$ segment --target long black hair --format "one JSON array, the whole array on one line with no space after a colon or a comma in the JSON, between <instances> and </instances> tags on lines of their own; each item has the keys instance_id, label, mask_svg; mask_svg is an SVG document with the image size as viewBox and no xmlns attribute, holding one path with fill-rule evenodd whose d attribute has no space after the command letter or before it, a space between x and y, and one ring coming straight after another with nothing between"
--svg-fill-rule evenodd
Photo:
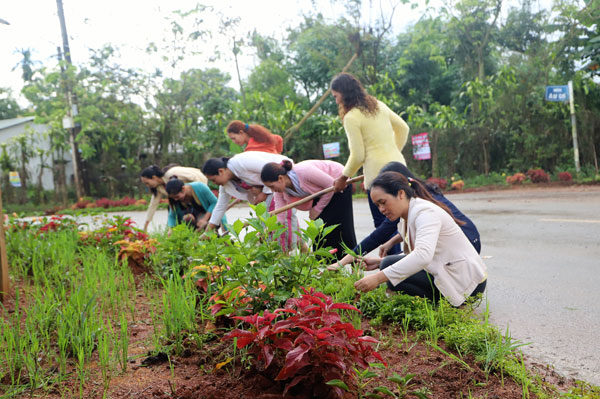
<instances>
[{"instance_id":1,"label":"long black hair","mask_svg":"<svg viewBox=\"0 0 600 399\"><path fill-rule=\"evenodd\" d=\"M411 178L418 181L421 184L426 187L429 192L438 195L443 195L441 190L436 184L429 182L423 180L415 176L405 165L400 162L393 161L388 163L381 169L379 173L390 171L401 173L403 175L407 178Z\"/></svg>"},{"instance_id":2,"label":"long black hair","mask_svg":"<svg viewBox=\"0 0 600 399\"><path fill-rule=\"evenodd\" d=\"M397 196L399 191L404 191L408 198L409 199L416 197L426 200L435 204L447 212L457 224L461 226L466 223L456 218L448 208L446 205L434 199L426 187L417 180L412 177L408 178L401 173L393 171L386 171L379 174L371 184L371 188L378 187L390 195Z\"/></svg>"},{"instance_id":3,"label":"long black hair","mask_svg":"<svg viewBox=\"0 0 600 399\"><path fill-rule=\"evenodd\" d=\"M230 158L226 157L220 157L218 158L212 158L206 161L203 166L202 169L203 174L207 176L213 176L218 175L218 171L223 168L227 168L227 163Z\"/></svg>"},{"instance_id":4,"label":"long black hair","mask_svg":"<svg viewBox=\"0 0 600 399\"><path fill-rule=\"evenodd\" d=\"M156 165L152 165L143 169L140 176L148 179L152 179L154 176L158 176L160 178L164 177L164 172ZM154 188L150 188L151 194L156 195L157 194L157 190L154 186Z\"/></svg>"},{"instance_id":5,"label":"long black hair","mask_svg":"<svg viewBox=\"0 0 600 399\"><path fill-rule=\"evenodd\" d=\"M261 171L261 180L264 182L273 182L277 181L280 175L286 175L291 170L293 166L292 162L288 160L285 160L280 163L273 162L265 164Z\"/></svg>"},{"instance_id":6,"label":"long black hair","mask_svg":"<svg viewBox=\"0 0 600 399\"><path fill-rule=\"evenodd\" d=\"M182 191L184 186L184 182L183 181L176 178L173 178L166 183L165 189L168 195L169 207L173 209L174 209L175 203L176 201L172 200L169 195L172 195L177 194Z\"/></svg>"}]
</instances>

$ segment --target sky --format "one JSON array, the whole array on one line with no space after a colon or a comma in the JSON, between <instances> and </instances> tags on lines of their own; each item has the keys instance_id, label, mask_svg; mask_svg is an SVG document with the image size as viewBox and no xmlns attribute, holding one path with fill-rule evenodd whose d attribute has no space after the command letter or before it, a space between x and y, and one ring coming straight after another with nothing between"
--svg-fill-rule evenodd
<instances>
[{"instance_id":1,"label":"sky","mask_svg":"<svg viewBox=\"0 0 600 399\"><path fill-rule=\"evenodd\" d=\"M215 67L230 74L232 87L238 89L234 62L230 55L231 43L222 35L199 41L202 54L187 57L177 70L169 71L158 55L148 55L145 50L151 41L159 45L170 36L168 18L173 16L173 10L192 10L198 2L192 0L63 0L63 4L73 63L80 64L88 61L91 49L98 49L109 43L120 49L117 61L124 66L152 71L157 67L165 71L165 75L175 77L185 69ZM57 46L62 46L60 27L55 0L18 0L5 2L0 8L0 19L8 21L10 25L0 24L0 88L10 88L22 107L27 103L19 94L23 84L18 64L22 58L18 49L31 49L33 59L49 67L56 65ZM274 36L279 39L284 38L286 28L296 26L301 22L303 13L319 12L332 21L344 12L343 1L316 0L205 0L201 4L214 7L216 13L232 18L240 17L240 23L236 30L238 38L254 30L264 35ZM393 29L396 34L404 31L421 17L425 10L424 4L414 9L408 4L400 4L396 9L393 19ZM400 0L363 0L363 26L379 18L380 6L387 18L392 5ZM246 48L240 57L241 76L246 77L256 64L256 58ZM201 27L216 32L219 18L215 16L206 18ZM218 46L227 56L213 63L209 62L214 46ZM429 7L436 7L443 0L429 0ZM510 0L504 3L514 3L520 0ZM536 0L543 3L550 0ZM425 2L414 0L419 4Z\"/></svg>"},{"instance_id":2,"label":"sky","mask_svg":"<svg viewBox=\"0 0 600 399\"><path fill-rule=\"evenodd\" d=\"M196 2L188 0L105 0L101 1L79 0L62 0L72 56L74 64L86 62L89 58L90 49L97 49L109 43L120 49L118 62L125 66L153 70L164 66L159 56L147 54L145 50L150 41L159 45L170 36L168 18L176 10L189 10L195 8ZM10 25L0 24L0 87L11 89L21 104L24 100L18 96L22 87L21 70L18 65L22 57L18 49L32 49L32 58L48 66L55 66L57 48L62 42L56 0L21 0L4 2L0 9L0 19L8 21ZM240 17L240 23L236 30L239 35L255 30L264 35L273 35L279 39L284 37L286 27L296 27L302 19L301 14L318 10L327 18L333 18L343 12L342 2L333 6L329 0L316 0L317 7L309 0L206 0L200 4L213 6L216 12L231 18ZM203 42L202 55L187 57L181 68L202 68L214 66L232 75L232 86L236 87L235 66L231 59L222 59L215 63L209 62L213 46L217 45L228 54L230 45L223 37L218 35ZM395 11L394 26L398 31L417 20L420 15L419 10L413 10L407 5L400 5ZM391 0L365 0L364 22L375 19L380 3L389 14ZM242 77L246 75L253 67L256 61L247 49L240 59ZM215 31L218 27L218 17L212 17L204 21L202 27ZM372 10L367 9L369 4L373 5ZM171 71L176 75L181 71Z\"/></svg>"}]
</instances>

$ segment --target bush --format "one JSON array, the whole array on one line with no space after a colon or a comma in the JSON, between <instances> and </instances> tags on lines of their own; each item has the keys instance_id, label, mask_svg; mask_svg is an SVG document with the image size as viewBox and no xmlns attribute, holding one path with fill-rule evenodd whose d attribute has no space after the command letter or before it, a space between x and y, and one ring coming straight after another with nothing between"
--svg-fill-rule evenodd
<instances>
[{"instance_id":1,"label":"bush","mask_svg":"<svg viewBox=\"0 0 600 399\"><path fill-rule=\"evenodd\" d=\"M526 178L525 174L521 173L515 173L514 175L506 177L506 183L511 185L520 184L524 181L526 180Z\"/></svg>"},{"instance_id":2,"label":"bush","mask_svg":"<svg viewBox=\"0 0 600 399\"><path fill-rule=\"evenodd\" d=\"M460 180L452 182L451 187L452 190L461 190L463 189L465 184L463 180Z\"/></svg>"},{"instance_id":3,"label":"bush","mask_svg":"<svg viewBox=\"0 0 600 399\"><path fill-rule=\"evenodd\" d=\"M562 172L558 173L558 177L560 181L567 182L572 182L573 179L571 173L570 173L566 171L564 172Z\"/></svg>"},{"instance_id":4,"label":"bush","mask_svg":"<svg viewBox=\"0 0 600 399\"><path fill-rule=\"evenodd\" d=\"M550 181L549 175L543 170L541 169L529 169L526 174L533 183L546 183Z\"/></svg>"},{"instance_id":5,"label":"bush","mask_svg":"<svg viewBox=\"0 0 600 399\"><path fill-rule=\"evenodd\" d=\"M379 343L375 338L363 335L363 330L356 329L351 323L342 321L341 317L335 310L341 310L359 312L357 308L345 303L334 303L331 298L319 292L303 289L304 293L300 298L289 298L284 309L278 309L271 313L265 310L263 315L255 314L248 316L234 318L249 324L249 329L235 329L224 336L225 341L236 339L238 350L248 346L249 352L254 355L255 366L260 370L267 370L272 365L271 371L277 372L275 380L288 381L284 393L284 397L290 388L302 381L305 388L323 389L326 382L337 379L355 382L355 367L366 369L371 362L384 360L370 345ZM344 393L338 386L331 387L340 398Z\"/></svg>"},{"instance_id":6,"label":"bush","mask_svg":"<svg viewBox=\"0 0 600 399\"><path fill-rule=\"evenodd\" d=\"M430 177L432 178L427 179L427 182L432 183L438 186L440 189L445 190L447 186L447 180L442 178Z\"/></svg>"}]
</instances>

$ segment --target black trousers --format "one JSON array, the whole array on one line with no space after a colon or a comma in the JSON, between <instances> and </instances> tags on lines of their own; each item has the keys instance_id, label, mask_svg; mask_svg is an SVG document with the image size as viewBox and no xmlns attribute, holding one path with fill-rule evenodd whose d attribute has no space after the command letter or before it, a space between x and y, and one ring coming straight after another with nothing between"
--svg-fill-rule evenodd
<instances>
[{"instance_id":1,"label":"black trousers","mask_svg":"<svg viewBox=\"0 0 600 399\"><path fill-rule=\"evenodd\" d=\"M394 291L400 291L408 295L423 297L435 302L439 301L441 297L441 293L435 285L433 276L424 270L422 270L409 277L394 287L388 280L388 288ZM406 254L388 256L381 260L380 270L382 270L401 260ZM471 296L484 292L486 286L487 280L485 280L478 285L470 295Z\"/></svg>"},{"instance_id":2,"label":"black trousers","mask_svg":"<svg viewBox=\"0 0 600 399\"><path fill-rule=\"evenodd\" d=\"M344 191L333 195L328 205L326 206L318 217L321 218L326 226L338 225L335 229L324 238L323 246L329 246L337 249L335 255L338 260L344 256L344 251L342 243L351 249L357 245L355 234L353 218L352 197L352 190L349 184Z\"/></svg>"}]
</instances>

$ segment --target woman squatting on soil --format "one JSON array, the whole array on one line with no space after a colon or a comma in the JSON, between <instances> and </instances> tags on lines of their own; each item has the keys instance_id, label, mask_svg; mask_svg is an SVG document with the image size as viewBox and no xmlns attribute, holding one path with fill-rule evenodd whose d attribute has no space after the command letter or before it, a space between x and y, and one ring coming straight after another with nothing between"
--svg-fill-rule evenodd
<instances>
[{"instance_id":1,"label":"woman squatting on soil","mask_svg":"<svg viewBox=\"0 0 600 399\"><path fill-rule=\"evenodd\" d=\"M422 180L414 176L413 174L406 166L399 162L390 162L382 168L381 173L391 171L400 173L406 177L417 181L427 189L432 198L445 205L451 212L454 218L464 222L460 227L463 232L478 253L480 253L481 247L480 235L474 223L465 215L449 200L444 196L440 188L436 185ZM401 252L399 244L391 245L383 245L388 242L389 238L398 234L398 226L400 219L391 220L386 218L371 234L362 240L360 244L354 247L352 251L356 254L364 255L379 247L379 256L393 255ZM338 261L327 267L330 270L337 270L340 266L344 266L352 263L355 259L352 255L348 254Z\"/></svg>"},{"instance_id":2,"label":"woman squatting on soil","mask_svg":"<svg viewBox=\"0 0 600 399\"><path fill-rule=\"evenodd\" d=\"M425 297L435 302L443 295L453 306L460 306L467 297L483 292L486 286L487 272L484 262L458 225L465 223L454 217L445 205L433 199L424 186L415 179L408 179L398 172L384 172L373 181L370 195L373 202L388 219L393 220L400 218L399 230L401 234L393 237L390 244L403 241L404 254L390 256L383 258L363 258L368 270L380 270L355 282L356 289L365 292L373 289L385 282L391 290L404 292L409 295Z\"/></svg>"}]
</instances>

